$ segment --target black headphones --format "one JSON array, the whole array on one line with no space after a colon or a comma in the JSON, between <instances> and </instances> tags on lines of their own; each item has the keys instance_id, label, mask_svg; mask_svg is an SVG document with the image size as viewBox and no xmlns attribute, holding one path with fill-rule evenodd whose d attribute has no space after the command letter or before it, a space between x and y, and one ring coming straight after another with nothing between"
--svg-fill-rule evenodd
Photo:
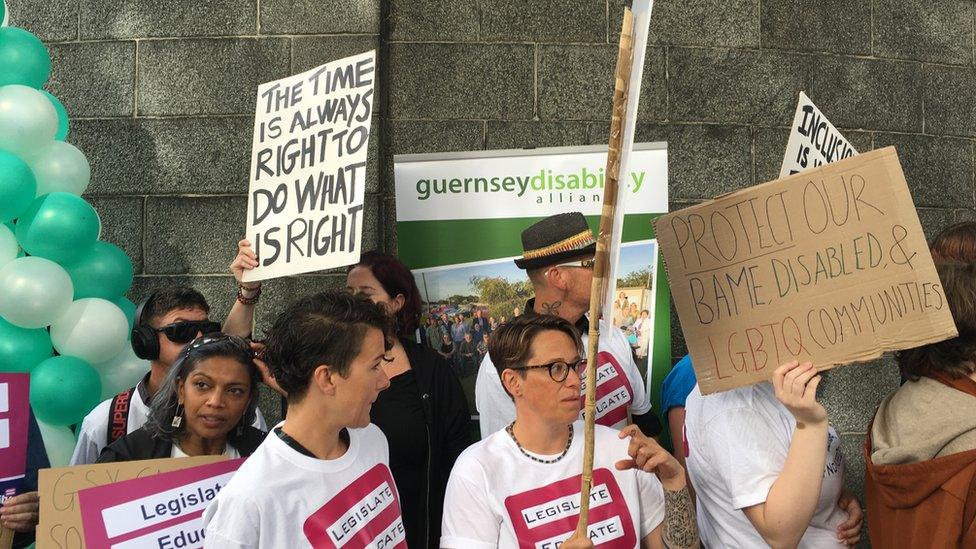
<instances>
[{"instance_id":1,"label":"black headphones","mask_svg":"<svg viewBox=\"0 0 976 549\"><path fill-rule=\"evenodd\" d=\"M139 304L135 312L133 328L131 334L131 346L136 356L145 360L153 361L159 359L160 349L159 340L156 331L149 325L148 320L143 318L144 310L152 303L156 296L156 292L153 292Z\"/></svg>"}]
</instances>

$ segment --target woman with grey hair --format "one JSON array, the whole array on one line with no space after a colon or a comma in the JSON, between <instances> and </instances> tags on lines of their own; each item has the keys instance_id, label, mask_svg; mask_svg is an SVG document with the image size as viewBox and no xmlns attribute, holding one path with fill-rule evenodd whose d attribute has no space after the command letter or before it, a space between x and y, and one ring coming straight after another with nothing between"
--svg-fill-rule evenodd
<instances>
[{"instance_id":1,"label":"woman with grey hair","mask_svg":"<svg viewBox=\"0 0 976 549\"><path fill-rule=\"evenodd\" d=\"M161 458L209 455L223 455L233 458L249 456L264 439L265 433L251 426L255 416L261 374L248 343L240 338L219 333L211 333L197 338L187 345L169 371L160 389L151 402L147 423L141 428L119 439L104 449L98 459L99 463Z\"/></svg>"}]
</instances>

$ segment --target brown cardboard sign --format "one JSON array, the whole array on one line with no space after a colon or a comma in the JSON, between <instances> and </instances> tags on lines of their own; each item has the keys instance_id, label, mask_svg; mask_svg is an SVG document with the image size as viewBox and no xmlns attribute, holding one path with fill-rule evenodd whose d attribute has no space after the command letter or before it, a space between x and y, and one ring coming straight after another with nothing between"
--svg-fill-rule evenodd
<instances>
[{"instance_id":1,"label":"brown cardboard sign","mask_svg":"<svg viewBox=\"0 0 976 549\"><path fill-rule=\"evenodd\" d=\"M702 395L768 380L778 365L794 360L811 361L821 370L847 363L871 360L886 351L910 348L955 337L957 333L894 147L888 147L739 191L657 218L655 227L666 264L676 306Z\"/></svg>"},{"instance_id":2,"label":"brown cardboard sign","mask_svg":"<svg viewBox=\"0 0 976 549\"><path fill-rule=\"evenodd\" d=\"M81 516L77 496L78 490L207 464L227 459L223 456L202 456L198 457L146 460L46 469L39 470L39 486L40 520L37 529L36 545L38 549L76 549L85 547Z\"/></svg>"}]
</instances>

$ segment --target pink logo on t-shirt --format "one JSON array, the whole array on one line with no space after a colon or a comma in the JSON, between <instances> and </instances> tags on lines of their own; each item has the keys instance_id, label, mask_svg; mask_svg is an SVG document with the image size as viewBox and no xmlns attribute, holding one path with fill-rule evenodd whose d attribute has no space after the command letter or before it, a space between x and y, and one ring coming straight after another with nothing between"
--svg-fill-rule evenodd
<instances>
[{"instance_id":1,"label":"pink logo on t-shirt","mask_svg":"<svg viewBox=\"0 0 976 549\"><path fill-rule=\"evenodd\" d=\"M633 390L624 370L616 359L610 352L600 351L597 355L597 367L596 376L597 380L596 403L596 424L612 427L619 423L628 419L628 408L633 399ZM585 377L581 386L581 410L585 405Z\"/></svg>"},{"instance_id":2,"label":"pink logo on t-shirt","mask_svg":"<svg viewBox=\"0 0 976 549\"><path fill-rule=\"evenodd\" d=\"M303 530L311 545L318 549L363 549L367 547L380 549L407 548L398 495L389 468L383 464L377 464L345 488L305 520Z\"/></svg>"},{"instance_id":3,"label":"pink logo on t-shirt","mask_svg":"<svg viewBox=\"0 0 976 549\"><path fill-rule=\"evenodd\" d=\"M545 486L510 496L504 501L521 549L555 549L574 532L578 523L581 474ZM589 536L595 547L636 547L637 538L629 510L613 474L606 468L595 469L590 495Z\"/></svg>"}]
</instances>

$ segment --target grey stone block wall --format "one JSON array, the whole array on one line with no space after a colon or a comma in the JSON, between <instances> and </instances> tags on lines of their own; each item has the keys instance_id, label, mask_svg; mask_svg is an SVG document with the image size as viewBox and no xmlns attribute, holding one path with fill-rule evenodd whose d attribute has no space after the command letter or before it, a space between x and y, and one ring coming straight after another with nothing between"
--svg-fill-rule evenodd
<instances>
[{"instance_id":1,"label":"grey stone block wall","mask_svg":"<svg viewBox=\"0 0 976 549\"><path fill-rule=\"evenodd\" d=\"M53 70L49 89L63 101L73 119L70 139L92 160L93 181L88 193L106 225L105 236L128 251L137 268L133 299L166 281L190 281L204 289L220 316L229 308L234 287L226 269L243 226L255 85L378 45L380 80L372 135L365 219L366 245L396 251L392 154L603 143L608 130L611 74L622 11L616 0L471 0L228 0L168 2L157 0L8 0L13 22L38 34L52 50ZM668 140L672 209L686 206L727 191L769 180L777 173L798 91L805 90L861 151L893 144L898 148L925 232L929 237L949 223L976 218L976 69L976 4L968 0L656 0L639 115L638 140ZM860 444L877 402L898 385L890 358L871 366L841 369L829 374L823 396L851 461L851 486L862 486ZM266 326L274 310L299 293L342 284L342 274L326 273L270 284L259 314L259 325ZM677 359L686 349L676 317L672 352Z\"/></svg>"}]
</instances>

